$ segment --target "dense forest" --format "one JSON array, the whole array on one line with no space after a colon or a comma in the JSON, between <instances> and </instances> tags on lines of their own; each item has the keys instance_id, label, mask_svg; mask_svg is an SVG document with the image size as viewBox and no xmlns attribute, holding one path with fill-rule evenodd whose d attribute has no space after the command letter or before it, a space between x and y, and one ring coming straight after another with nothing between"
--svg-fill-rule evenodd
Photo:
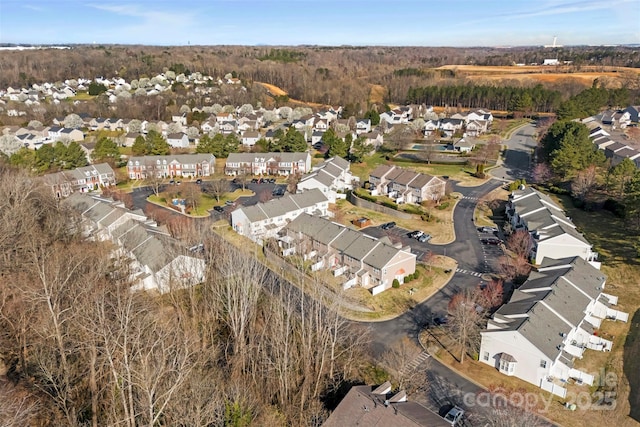
<instances>
[{"instance_id":1,"label":"dense forest","mask_svg":"<svg viewBox=\"0 0 640 427\"><path fill-rule=\"evenodd\" d=\"M568 73L586 70L604 70L608 67L640 67L640 52L629 47L575 47L550 50L536 47L503 49L489 48L379 47L328 47L308 46L286 47L200 46L166 47L101 45L79 45L66 50L42 50L4 51L0 60L0 88L29 86L34 83L62 81L72 78L86 78L119 76L129 80L151 77L164 70L187 74L197 72L216 77L231 73L241 79L249 90L245 93L221 93L220 97L238 105L247 102L255 104L266 96L265 91L254 87L253 82L263 82L275 85L285 90L289 98L314 103L336 105L358 105L361 111L367 111L372 102L381 104L380 109L387 103L410 103L415 96L409 89L436 86L505 86L534 91L533 101L541 91L534 87L540 82L512 80L472 81L463 70L436 68L446 65L513 65L519 63L541 63L547 57L557 57L572 64L563 68L544 71ZM544 83L544 89L558 92L565 99L584 89L585 85L568 78ZM371 101L371 85L379 85L385 88L383 99ZM545 95L540 108L547 110L556 102L555 95ZM631 72L626 85L633 90L639 87L637 74ZM451 105L467 104L464 99L446 96L439 102L447 102ZM470 101L468 106L478 104Z\"/></svg>"}]
</instances>

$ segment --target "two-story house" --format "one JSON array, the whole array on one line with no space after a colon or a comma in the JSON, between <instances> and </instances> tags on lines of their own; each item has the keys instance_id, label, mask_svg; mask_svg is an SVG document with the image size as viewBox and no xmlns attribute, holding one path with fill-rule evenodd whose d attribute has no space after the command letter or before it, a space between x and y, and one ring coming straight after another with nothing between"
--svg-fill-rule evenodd
<instances>
[{"instance_id":1,"label":"two-story house","mask_svg":"<svg viewBox=\"0 0 640 427\"><path fill-rule=\"evenodd\" d=\"M566 394L566 382L570 380L592 385L594 380L593 375L574 368L575 361L582 358L586 349L610 351L613 343L597 335L597 331L604 319L627 321L629 315L611 307L617 303L617 297L604 293L606 277L602 272L579 257L558 259L544 259L537 271L533 272L525 283L514 291L508 303L499 308L488 322L486 330L481 332L480 361L494 367L505 375L517 377L564 398Z\"/></svg>"},{"instance_id":2,"label":"two-story house","mask_svg":"<svg viewBox=\"0 0 640 427\"><path fill-rule=\"evenodd\" d=\"M239 234L247 237L254 241L261 243L268 238L275 237L283 227L303 213L320 216L329 216L328 208L329 202L319 189L313 189L304 192L286 196L255 205L238 208L231 212L231 226Z\"/></svg>"},{"instance_id":3,"label":"two-story house","mask_svg":"<svg viewBox=\"0 0 640 427\"><path fill-rule=\"evenodd\" d=\"M213 174L215 165L215 156L212 154L203 153L201 154L188 154L153 156L142 156L129 158L127 165L127 173L130 179L140 180L153 176L158 178L167 177L206 177Z\"/></svg>"},{"instance_id":4,"label":"two-story house","mask_svg":"<svg viewBox=\"0 0 640 427\"><path fill-rule=\"evenodd\" d=\"M513 231L526 230L531 234L533 244L531 258L535 264L540 264L544 258L551 258L556 259L571 256L578 256L599 268L600 264L596 261L597 253L592 250L592 246L581 233L577 231L575 226L560 207L547 196L530 187L514 191L509 197L506 209L506 217Z\"/></svg>"},{"instance_id":5,"label":"two-story house","mask_svg":"<svg viewBox=\"0 0 640 427\"><path fill-rule=\"evenodd\" d=\"M115 173L108 163L101 163L46 175L43 177L46 184L51 186L53 192L56 197L61 198L67 197L74 192L81 192L81 193L98 190L103 187L107 187L116 185L116 180Z\"/></svg>"},{"instance_id":6,"label":"two-story house","mask_svg":"<svg viewBox=\"0 0 640 427\"><path fill-rule=\"evenodd\" d=\"M114 256L128 260L133 281L132 290L151 290L163 293L201 283L205 279L205 261L185 248L165 231L157 227L156 223L150 220L139 211L131 211L125 208L123 204L106 198L75 193L63 202L81 215L82 221L81 225L83 234L88 238L103 241L108 240L115 244Z\"/></svg>"},{"instance_id":7,"label":"two-story house","mask_svg":"<svg viewBox=\"0 0 640 427\"><path fill-rule=\"evenodd\" d=\"M358 178L353 176L350 172L350 163L346 160L338 156L335 156L314 167L313 171L301 178L297 185L297 190L302 191L317 188L329 199L330 203L336 203L337 193L353 189L355 183L359 181Z\"/></svg>"},{"instance_id":8,"label":"two-story house","mask_svg":"<svg viewBox=\"0 0 640 427\"><path fill-rule=\"evenodd\" d=\"M438 177L411 171L392 165L381 165L370 172L369 182L372 195L386 195L396 200L397 203L408 203L419 204L424 201L433 200L440 200L445 194L446 182Z\"/></svg>"},{"instance_id":9,"label":"two-story house","mask_svg":"<svg viewBox=\"0 0 640 427\"><path fill-rule=\"evenodd\" d=\"M230 153L225 164L225 174L230 175L239 175L243 174L260 175L281 175L286 176L294 174L303 174L311 171L311 156L309 152L299 153L274 152L272 153Z\"/></svg>"},{"instance_id":10,"label":"two-story house","mask_svg":"<svg viewBox=\"0 0 640 427\"><path fill-rule=\"evenodd\" d=\"M312 262L311 267L313 271L324 269L332 271L335 277L342 276L345 280L342 288L347 289L354 286L362 286L375 295L391 287L395 279L403 284L404 277L415 272L416 255L411 253L410 248L396 248L386 239L377 239L326 219L302 213L282 230L280 240L284 255L297 254Z\"/></svg>"}]
</instances>

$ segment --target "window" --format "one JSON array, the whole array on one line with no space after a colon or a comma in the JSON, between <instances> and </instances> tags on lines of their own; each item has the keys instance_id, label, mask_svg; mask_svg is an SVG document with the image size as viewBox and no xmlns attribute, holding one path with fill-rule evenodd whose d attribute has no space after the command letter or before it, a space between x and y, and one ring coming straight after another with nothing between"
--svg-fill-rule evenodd
<instances>
[{"instance_id":1,"label":"window","mask_svg":"<svg viewBox=\"0 0 640 427\"><path fill-rule=\"evenodd\" d=\"M547 365L547 361L545 360L541 360L540 363L540 368L546 369Z\"/></svg>"},{"instance_id":2,"label":"window","mask_svg":"<svg viewBox=\"0 0 640 427\"><path fill-rule=\"evenodd\" d=\"M483 352L483 359L484 361L488 361L489 359L489 352L485 352L487 351Z\"/></svg>"}]
</instances>

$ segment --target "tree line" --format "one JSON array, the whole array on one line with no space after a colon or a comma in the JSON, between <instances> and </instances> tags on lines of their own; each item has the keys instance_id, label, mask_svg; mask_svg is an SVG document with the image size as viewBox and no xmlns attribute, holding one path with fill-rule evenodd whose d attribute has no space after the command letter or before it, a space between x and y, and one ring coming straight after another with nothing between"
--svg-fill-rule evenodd
<instances>
[{"instance_id":1,"label":"tree line","mask_svg":"<svg viewBox=\"0 0 640 427\"><path fill-rule=\"evenodd\" d=\"M486 108L491 110L508 111L523 111L552 112L559 106L562 100L562 95L559 91L545 89L541 84L531 87L496 86L467 84L469 85L439 85L409 88L407 95L407 102L415 104L424 104L436 106L460 106L464 108Z\"/></svg>"}]
</instances>

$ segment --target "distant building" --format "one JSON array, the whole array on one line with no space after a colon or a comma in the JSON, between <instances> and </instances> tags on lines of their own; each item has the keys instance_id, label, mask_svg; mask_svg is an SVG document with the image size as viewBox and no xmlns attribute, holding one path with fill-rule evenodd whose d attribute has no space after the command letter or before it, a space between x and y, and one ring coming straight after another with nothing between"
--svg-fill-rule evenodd
<instances>
[{"instance_id":1,"label":"distant building","mask_svg":"<svg viewBox=\"0 0 640 427\"><path fill-rule=\"evenodd\" d=\"M213 174L215 165L215 156L212 154L206 154L189 154L154 156L149 156L131 157L127 164L127 173L130 179L144 179L155 174L157 178L168 177L205 177Z\"/></svg>"},{"instance_id":2,"label":"distant building","mask_svg":"<svg viewBox=\"0 0 640 427\"><path fill-rule=\"evenodd\" d=\"M115 171L106 163L102 163L46 175L43 178L46 184L51 186L53 192L56 197L61 198L67 197L75 192L79 192L83 193L91 191L98 190L102 187L107 187L116 185Z\"/></svg>"}]
</instances>

